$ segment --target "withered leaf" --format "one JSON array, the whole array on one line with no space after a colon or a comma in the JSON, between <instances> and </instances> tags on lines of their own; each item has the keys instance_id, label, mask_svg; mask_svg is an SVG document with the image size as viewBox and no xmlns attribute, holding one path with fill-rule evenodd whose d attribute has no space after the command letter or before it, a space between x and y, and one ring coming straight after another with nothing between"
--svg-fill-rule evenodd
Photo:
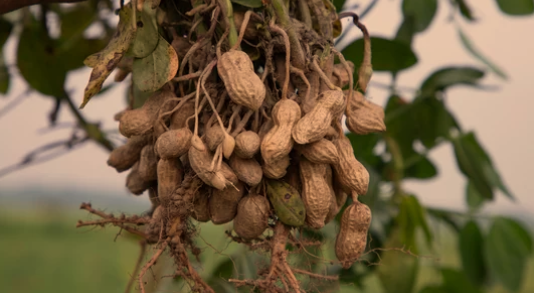
<instances>
[{"instance_id":1,"label":"withered leaf","mask_svg":"<svg viewBox=\"0 0 534 293\"><path fill-rule=\"evenodd\" d=\"M134 60L132 68L132 75L134 84L142 91L147 92L152 92L158 90L167 82L175 77L178 67L178 57L174 48L160 35L158 44L155 50L147 57Z\"/></svg>"},{"instance_id":2,"label":"withered leaf","mask_svg":"<svg viewBox=\"0 0 534 293\"><path fill-rule=\"evenodd\" d=\"M85 59L84 64L89 67L93 68L89 81L84 94L84 99L80 107L81 109L88 103L90 99L100 91L104 82L109 75L119 63L125 53L129 48L131 43L135 36L135 29L132 25L132 10L131 5L125 5L119 13L120 20L115 34L105 48L101 51L90 56Z\"/></svg>"}]
</instances>

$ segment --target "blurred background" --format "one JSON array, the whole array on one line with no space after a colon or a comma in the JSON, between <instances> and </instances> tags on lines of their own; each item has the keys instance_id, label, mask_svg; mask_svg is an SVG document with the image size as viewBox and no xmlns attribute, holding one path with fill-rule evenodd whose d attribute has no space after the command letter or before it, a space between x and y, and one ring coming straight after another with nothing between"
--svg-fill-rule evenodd
<instances>
[{"instance_id":1,"label":"blurred background","mask_svg":"<svg viewBox=\"0 0 534 293\"><path fill-rule=\"evenodd\" d=\"M53 100L34 92L27 94L28 86L16 69L17 36L13 33L3 47L4 58L11 75L10 92L0 99L0 168L4 172L0 178L0 283L4 292L121 292L129 278L139 249L135 239L117 236L118 228L75 229L76 220L90 218L85 212L77 210L82 201L110 212L141 213L151 207L146 194L136 197L128 193L124 185L126 173L118 173L106 164L108 152L94 143L89 143L45 163L7 173L4 168L16 164L37 146L68 137L75 119L69 111L64 110L59 113L57 123L66 125L50 130L47 126L47 117L54 104ZM532 176L534 134L533 95L534 41L532 34L534 19L532 15L512 17L501 12L496 1L468 1L477 22L468 22L458 18L451 24L452 7L444 0L440 0L434 20L425 31L415 36L412 45L419 62L398 76L397 86L409 93L417 89L429 73L442 66L453 64L484 67L460 43L457 27L461 28L480 51L506 73L507 80L489 72L482 81L483 89L458 86L447 91L447 104L465 129L475 131L505 183L516 197L515 201L500 195L481 209L480 215L507 215L519 220L531 231L534 227L534 186ZM451 145L439 145L428 154L437 167L439 175L429 180L406 180L405 189L419 196L419 201L426 206L465 212L465 179L459 172ZM401 1L356 1L344 5L359 13L372 2L375 6L362 20L373 36L393 38L402 19ZM101 128L108 130L118 127L112 116L124 108L127 83L114 86L93 100L82 112L91 121L101 121ZM456 241L447 230L435 226L439 249L428 253L438 261L456 268L461 265ZM84 89L90 73L89 67L69 72L65 87L77 105L81 103ZM385 73L375 73L367 96L375 103L385 106L390 90L380 85L390 83L392 77ZM225 245L224 229L206 223L201 230L203 236ZM534 292L534 262L531 258L525 271L525 282L519 292ZM418 280L419 288L437 277L424 273ZM382 292L377 280L369 279L371 292ZM218 255L209 264L216 267L223 258ZM359 31L351 30L349 38L360 38ZM495 286L491 292L507 292L502 286ZM346 38L337 46L341 49L350 41ZM230 254L236 249L232 244L224 252ZM160 292L179 292L179 288L170 288ZM347 286L346 292L358 292L357 288ZM91 28L87 34L98 34L98 28ZM103 11L111 18L116 18L112 11ZM206 265L204 274L210 274L210 265ZM350 21L343 20L343 27L350 26Z\"/></svg>"}]
</instances>

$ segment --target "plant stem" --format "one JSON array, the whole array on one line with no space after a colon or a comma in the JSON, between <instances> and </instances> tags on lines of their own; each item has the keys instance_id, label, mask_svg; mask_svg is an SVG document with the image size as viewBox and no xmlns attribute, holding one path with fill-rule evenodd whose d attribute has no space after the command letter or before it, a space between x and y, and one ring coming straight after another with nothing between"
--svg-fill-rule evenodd
<instances>
[{"instance_id":1,"label":"plant stem","mask_svg":"<svg viewBox=\"0 0 534 293\"><path fill-rule=\"evenodd\" d=\"M290 23L289 15L285 6L281 0L272 0L271 2L273 6L280 25L283 29L287 31L290 40L291 48L291 54L293 61L293 65L299 69L304 70L306 65L305 58L300 45L300 41L295 31Z\"/></svg>"},{"instance_id":2,"label":"plant stem","mask_svg":"<svg viewBox=\"0 0 534 293\"><path fill-rule=\"evenodd\" d=\"M302 22L309 28L312 28L313 24L312 23L311 13L310 12L309 7L306 0L298 0L299 9Z\"/></svg>"},{"instance_id":3,"label":"plant stem","mask_svg":"<svg viewBox=\"0 0 534 293\"><path fill-rule=\"evenodd\" d=\"M79 110L74 104L70 97L67 93L64 93L64 96L62 100L66 101L71 111L74 115L78 121L78 123L85 131L87 136L101 146L107 150L111 152L114 148L113 144L107 139L105 133L101 131L98 125L92 123L88 123Z\"/></svg>"},{"instance_id":4,"label":"plant stem","mask_svg":"<svg viewBox=\"0 0 534 293\"><path fill-rule=\"evenodd\" d=\"M221 5L223 9L223 12L226 16L228 22L229 34L228 38L230 46L231 47L232 47L236 44L238 40L238 36L235 24L233 13L233 8L232 4L230 0L220 0Z\"/></svg>"}]
</instances>

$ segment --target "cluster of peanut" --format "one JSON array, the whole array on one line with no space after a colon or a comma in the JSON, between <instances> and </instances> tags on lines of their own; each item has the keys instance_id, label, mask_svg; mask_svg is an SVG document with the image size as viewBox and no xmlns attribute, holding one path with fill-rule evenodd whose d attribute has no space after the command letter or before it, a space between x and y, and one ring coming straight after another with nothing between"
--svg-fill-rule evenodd
<instances>
[{"instance_id":1,"label":"cluster of peanut","mask_svg":"<svg viewBox=\"0 0 534 293\"><path fill-rule=\"evenodd\" d=\"M130 170L126 184L131 193L138 195L148 190L156 209L169 209L178 204L177 193L186 174L200 178L203 183L195 188L189 216L201 222L212 221L215 225L233 221L234 232L244 239L253 239L262 235L269 225L269 221L280 221L289 226L298 227L304 225L314 229L320 229L333 219L345 204L349 193L354 200L341 217L341 227L336 243L336 254L344 267L349 266L364 252L371 215L369 208L357 201L358 196L368 192L369 173L355 157L351 143L343 133L342 119L345 114L347 129L356 134L385 131L383 109L365 99L362 93L352 89L353 64L342 59L342 63L336 64L326 73L321 69L334 57L333 53L325 57L308 56L305 70L291 66L289 42L281 29L271 25L273 33L281 35L278 40L281 45L265 55L273 59L269 68L255 68L248 54L235 47L218 54L206 62L190 62L190 66L204 66L189 69L190 74L197 72L198 80L184 92L180 81L169 82L165 87L151 95L141 108L125 110L117 116L120 133L128 138L128 142L111 153L108 164L120 172ZM365 90L370 74L365 78L359 78L360 89ZM272 80L267 79L268 73L272 76ZM212 73L216 65L217 74ZM350 89L342 91L348 84Z\"/></svg>"}]
</instances>

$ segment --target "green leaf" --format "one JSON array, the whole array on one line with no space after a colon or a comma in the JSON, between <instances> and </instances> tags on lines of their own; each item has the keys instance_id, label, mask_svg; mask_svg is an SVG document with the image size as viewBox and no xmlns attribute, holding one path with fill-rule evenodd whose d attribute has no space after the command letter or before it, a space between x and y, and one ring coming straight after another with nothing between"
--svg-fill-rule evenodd
<instances>
[{"instance_id":1,"label":"green leaf","mask_svg":"<svg viewBox=\"0 0 534 293\"><path fill-rule=\"evenodd\" d=\"M453 214L445 210L438 209L434 208L427 208L427 213L432 217L437 220L443 221L445 224L449 225L450 228L459 234L460 228Z\"/></svg>"},{"instance_id":2,"label":"green leaf","mask_svg":"<svg viewBox=\"0 0 534 293\"><path fill-rule=\"evenodd\" d=\"M426 30L433 20L437 10L437 0L404 0L402 4L402 10L404 17L412 17L414 21L414 32L420 32Z\"/></svg>"},{"instance_id":3,"label":"green leaf","mask_svg":"<svg viewBox=\"0 0 534 293\"><path fill-rule=\"evenodd\" d=\"M61 56L62 56L61 61L66 71L74 70L80 68L84 66L84 61L86 57L105 48L109 40L107 39L87 39L83 38L78 41L71 46L67 51L62 51Z\"/></svg>"},{"instance_id":4,"label":"green leaf","mask_svg":"<svg viewBox=\"0 0 534 293\"><path fill-rule=\"evenodd\" d=\"M132 14L132 10L131 5L126 5L120 10L119 15L120 19L116 32L108 44L103 50L88 57L84 60L84 64L93 68L89 81L84 93L84 99L80 107L83 108L95 94L99 92L104 82L111 72L118 64L130 46L131 42L135 36L135 32L131 22Z\"/></svg>"},{"instance_id":5,"label":"green leaf","mask_svg":"<svg viewBox=\"0 0 534 293\"><path fill-rule=\"evenodd\" d=\"M512 291L519 291L522 284L526 265L529 256L532 252L532 240L526 229L513 220L499 217L494 220L485 242L484 249L485 259L492 276L500 282L506 288Z\"/></svg>"},{"instance_id":6,"label":"green leaf","mask_svg":"<svg viewBox=\"0 0 534 293\"><path fill-rule=\"evenodd\" d=\"M457 270L451 269L442 269L443 286L446 292L451 293L463 292L476 293L482 293L482 291L471 283L463 272Z\"/></svg>"},{"instance_id":7,"label":"green leaf","mask_svg":"<svg viewBox=\"0 0 534 293\"><path fill-rule=\"evenodd\" d=\"M5 59L3 53L3 48L5 43L9 37L13 28L12 24L0 17L0 93L5 94L8 92L10 83L10 77L8 69L5 63Z\"/></svg>"},{"instance_id":8,"label":"green leaf","mask_svg":"<svg viewBox=\"0 0 534 293\"><path fill-rule=\"evenodd\" d=\"M447 110L442 100L439 100L433 96L427 97L420 96L415 99L413 103L417 103L414 107L414 113L416 122L416 129L421 143L428 149L435 147L441 140L447 138L452 128L459 128L452 113Z\"/></svg>"},{"instance_id":9,"label":"green leaf","mask_svg":"<svg viewBox=\"0 0 534 293\"><path fill-rule=\"evenodd\" d=\"M44 95L56 97L64 96L64 84L67 72L61 64L61 57L58 53L57 41L50 39L47 33L37 20L30 16L30 20L24 27L20 36L17 51L17 65L21 74L31 87Z\"/></svg>"},{"instance_id":10,"label":"green leaf","mask_svg":"<svg viewBox=\"0 0 534 293\"><path fill-rule=\"evenodd\" d=\"M13 28L13 26L11 22L7 21L2 18L0 18L0 51L2 51L2 49L5 43L9 37Z\"/></svg>"},{"instance_id":11,"label":"green leaf","mask_svg":"<svg viewBox=\"0 0 534 293\"><path fill-rule=\"evenodd\" d=\"M432 285L434 286L428 286L419 291L419 293L448 293L447 289L442 286L438 286Z\"/></svg>"},{"instance_id":12,"label":"green leaf","mask_svg":"<svg viewBox=\"0 0 534 293\"><path fill-rule=\"evenodd\" d=\"M258 8L263 7L263 5L262 0L231 0L232 3L235 3L246 7L253 8Z\"/></svg>"},{"instance_id":13,"label":"green leaf","mask_svg":"<svg viewBox=\"0 0 534 293\"><path fill-rule=\"evenodd\" d=\"M474 137L474 133L468 133L460 136L452 140L454 147L455 155L458 166L461 171L474 185L480 195L484 198L492 200L493 198L493 190L491 184L484 175L484 160L470 142Z\"/></svg>"},{"instance_id":14,"label":"green leaf","mask_svg":"<svg viewBox=\"0 0 534 293\"><path fill-rule=\"evenodd\" d=\"M61 40L72 40L72 42L75 42L83 37L84 32L89 26L93 21L97 19L97 11L93 10L88 3L80 3L75 5L72 9L66 12L60 13L61 27Z\"/></svg>"},{"instance_id":15,"label":"green leaf","mask_svg":"<svg viewBox=\"0 0 534 293\"><path fill-rule=\"evenodd\" d=\"M396 72L407 69L416 64L418 60L416 54L411 50L410 46L401 41L375 37L371 37L372 65L374 71L385 71ZM346 59L351 61L356 65L361 64L363 57L363 39L358 39L343 50L343 53Z\"/></svg>"},{"instance_id":16,"label":"green leaf","mask_svg":"<svg viewBox=\"0 0 534 293\"><path fill-rule=\"evenodd\" d=\"M391 135L396 141L400 148L404 158L407 158L416 152L413 149L413 142L417 137L417 133L413 130L417 128L416 113L413 103L410 103L398 96L394 95L389 98L385 108L385 122L387 135Z\"/></svg>"},{"instance_id":17,"label":"green leaf","mask_svg":"<svg viewBox=\"0 0 534 293\"><path fill-rule=\"evenodd\" d=\"M484 72L476 68L470 67L447 67L435 71L428 77L425 80L420 87L423 96L433 95L436 91L443 91L452 86L461 85L468 85L477 86L480 79L484 77Z\"/></svg>"},{"instance_id":18,"label":"green leaf","mask_svg":"<svg viewBox=\"0 0 534 293\"><path fill-rule=\"evenodd\" d=\"M129 50L127 54L137 58L144 58L150 55L156 48L159 42L160 37L158 33L157 23L156 16L156 9L152 9L152 0L144 2L143 10L136 15L137 21L137 29L135 37Z\"/></svg>"},{"instance_id":19,"label":"green leaf","mask_svg":"<svg viewBox=\"0 0 534 293\"><path fill-rule=\"evenodd\" d=\"M3 96L8 93L10 82L10 75L7 66L6 66L4 57L1 51L0 52L0 93L4 95L1 96Z\"/></svg>"},{"instance_id":20,"label":"green leaf","mask_svg":"<svg viewBox=\"0 0 534 293\"><path fill-rule=\"evenodd\" d=\"M506 14L513 15L526 15L534 13L534 1L532 0L498 0L496 1L501 11Z\"/></svg>"},{"instance_id":21,"label":"green leaf","mask_svg":"<svg viewBox=\"0 0 534 293\"><path fill-rule=\"evenodd\" d=\"M158 44L155 50L147 57L140 59L134 59L132 70L132 76L134 84L142 91L147 92L152 92L158 90L167 82L175 77L178 67L178 57L174 49L161 35Z\"/></svg>"},{"instance_id":22,"label":"green leaf","mask_svg":"<svg viewBox=\"0 0 534 293\"><path fill-rule=\"evenodd\" d=\"M462 263L463 271L470 281L477 286L483 285L486 277L486 266L482 249L484 243L484 239L481 231L477 223L471 220L465 224L459 234L459 250Z\"/></svg>"},{"instance_id":23,"label":"green leaf","mask_svg":"<svg viewBox=\"0 0 534 293\"><path fill-rule=\"evenodd\" d=\"M493 199L493 188L497 188L510 198L514 199L513 195L504 184L501 179L499 174L492 164L491 160L485 151L479 143L474 133L470 132L453 139L453 142L457 161L461 171L470 179L480 195L481 196L488 199Z\"/></svg>"},{"instance_id":24,"label":"green leaf","mask_svg":"<svg viewBox=\"0 0 534 293\"><path fill-rule=\"evenodd\" d=\"M474 21L476 20L473 15L471 8L468 6L465 0L453 0L454 2L458 7L462 16L466 19L470 21Z\"/></svg>"},{"instance_id":25,"label":"green leaf","mask_svg":"<svg viewBox=\"0 0 534 293\"><path fill-rule=\"evenodd\" d=\"M377 275L384 289L384 292L407 293L411 293L414 289L417 275L419 268L419 261L416 257L397 250L387 250L388 248L393 249L398 249L405 247L406 243L401 240L400 235L399 226L393 230L384 246L385 250L381 255L380 265L377 269ZM411 249L415 249L415 247L411 247Z\"/></svg>"},{"instance_id":26,"label":"green leaf","mask_svg":"<svg viewBox=\"0 0 534 293\"><path fill-rule=\"evenodd\" d=\"M346 1L344 0L334 0L332 1L334 5L336 8L336 12L341 12L344 5Z\"/></svg>"},{"instance_id":27,"label":"green leaf","mask_svg":"<svg viewBox=\"0 0 534 293\"><path fill-rule=\"evenodd\" d=\"M267 180L267 194L276 214L281 222L287 225L298 227L303 225L306 217L306 212L304 204L298 191L289 184L279 180Z\"/></svg>"},{"instance_id":28,"label":"green leaf","mask_svg":"<svg viewBox=\"0 0 534 293\"><path fill-rule=\"evenodd\" d=\"M486 65L491 70L496 74L503 79L507 79L507 75L496 65L480 53L474 46L470 40L463 32L461 29L457 29L462 43L467 50L469 52L477 59Z\"/></svg>"},{"instance_id":29,"label":"green leaf","mask_svg":"<svg viewBox=\"0 0 534 293\"><path fill-rule=\"evenodd\" d=\"M415 228L421 228L425 236L425 238L429 247L432 245L433 235L428 225L424 208L420 204L417 198L413 195L408 195L403 197L402 201L400 205L399 219L403 218L407 219L399 221L400 225L404 231L414 231L412 232L408 232L408 237L405 236L406 244L410 243L415 246L416 241L415 234Z\"/></svg>"},{"instance_id":30,"label":"green leaf","mask_svg":"<svg viewBox=\"0 0 534 293\"><path fill-rule=\"evenodd\" d=\"M472 210L478 210L487 199L481 196L480 194L471 180L467 180L466 191L466 201L468 205L468 207Z\"/></svg>"},{"instance_id":31,"label":"green leaf","mask_svg":"<svg viewBox=\"0 0 534 293\"><path fill-rule=\"evenodd\" d=\"M412 41L415 33L415 22L414 17L410 15L406 15L403 21L400 25L397 31L395 39L396 40L403 42L408 45L411 46Z\"/></svg>"},{"instance_id":32,"label":"green leaf","mask_svg":"<svg viewBox=\"0 0 534 293\"><path fill-rule=\"evenodd\" d=\"M429 179L435 177L438 173L438 172L434 164L427 158L417 153L416 153L406 160L405 163L409 160L413 160L417 162L409 166L405 166L404 177L406 178Z\"/></svg>"}]
</instances>

